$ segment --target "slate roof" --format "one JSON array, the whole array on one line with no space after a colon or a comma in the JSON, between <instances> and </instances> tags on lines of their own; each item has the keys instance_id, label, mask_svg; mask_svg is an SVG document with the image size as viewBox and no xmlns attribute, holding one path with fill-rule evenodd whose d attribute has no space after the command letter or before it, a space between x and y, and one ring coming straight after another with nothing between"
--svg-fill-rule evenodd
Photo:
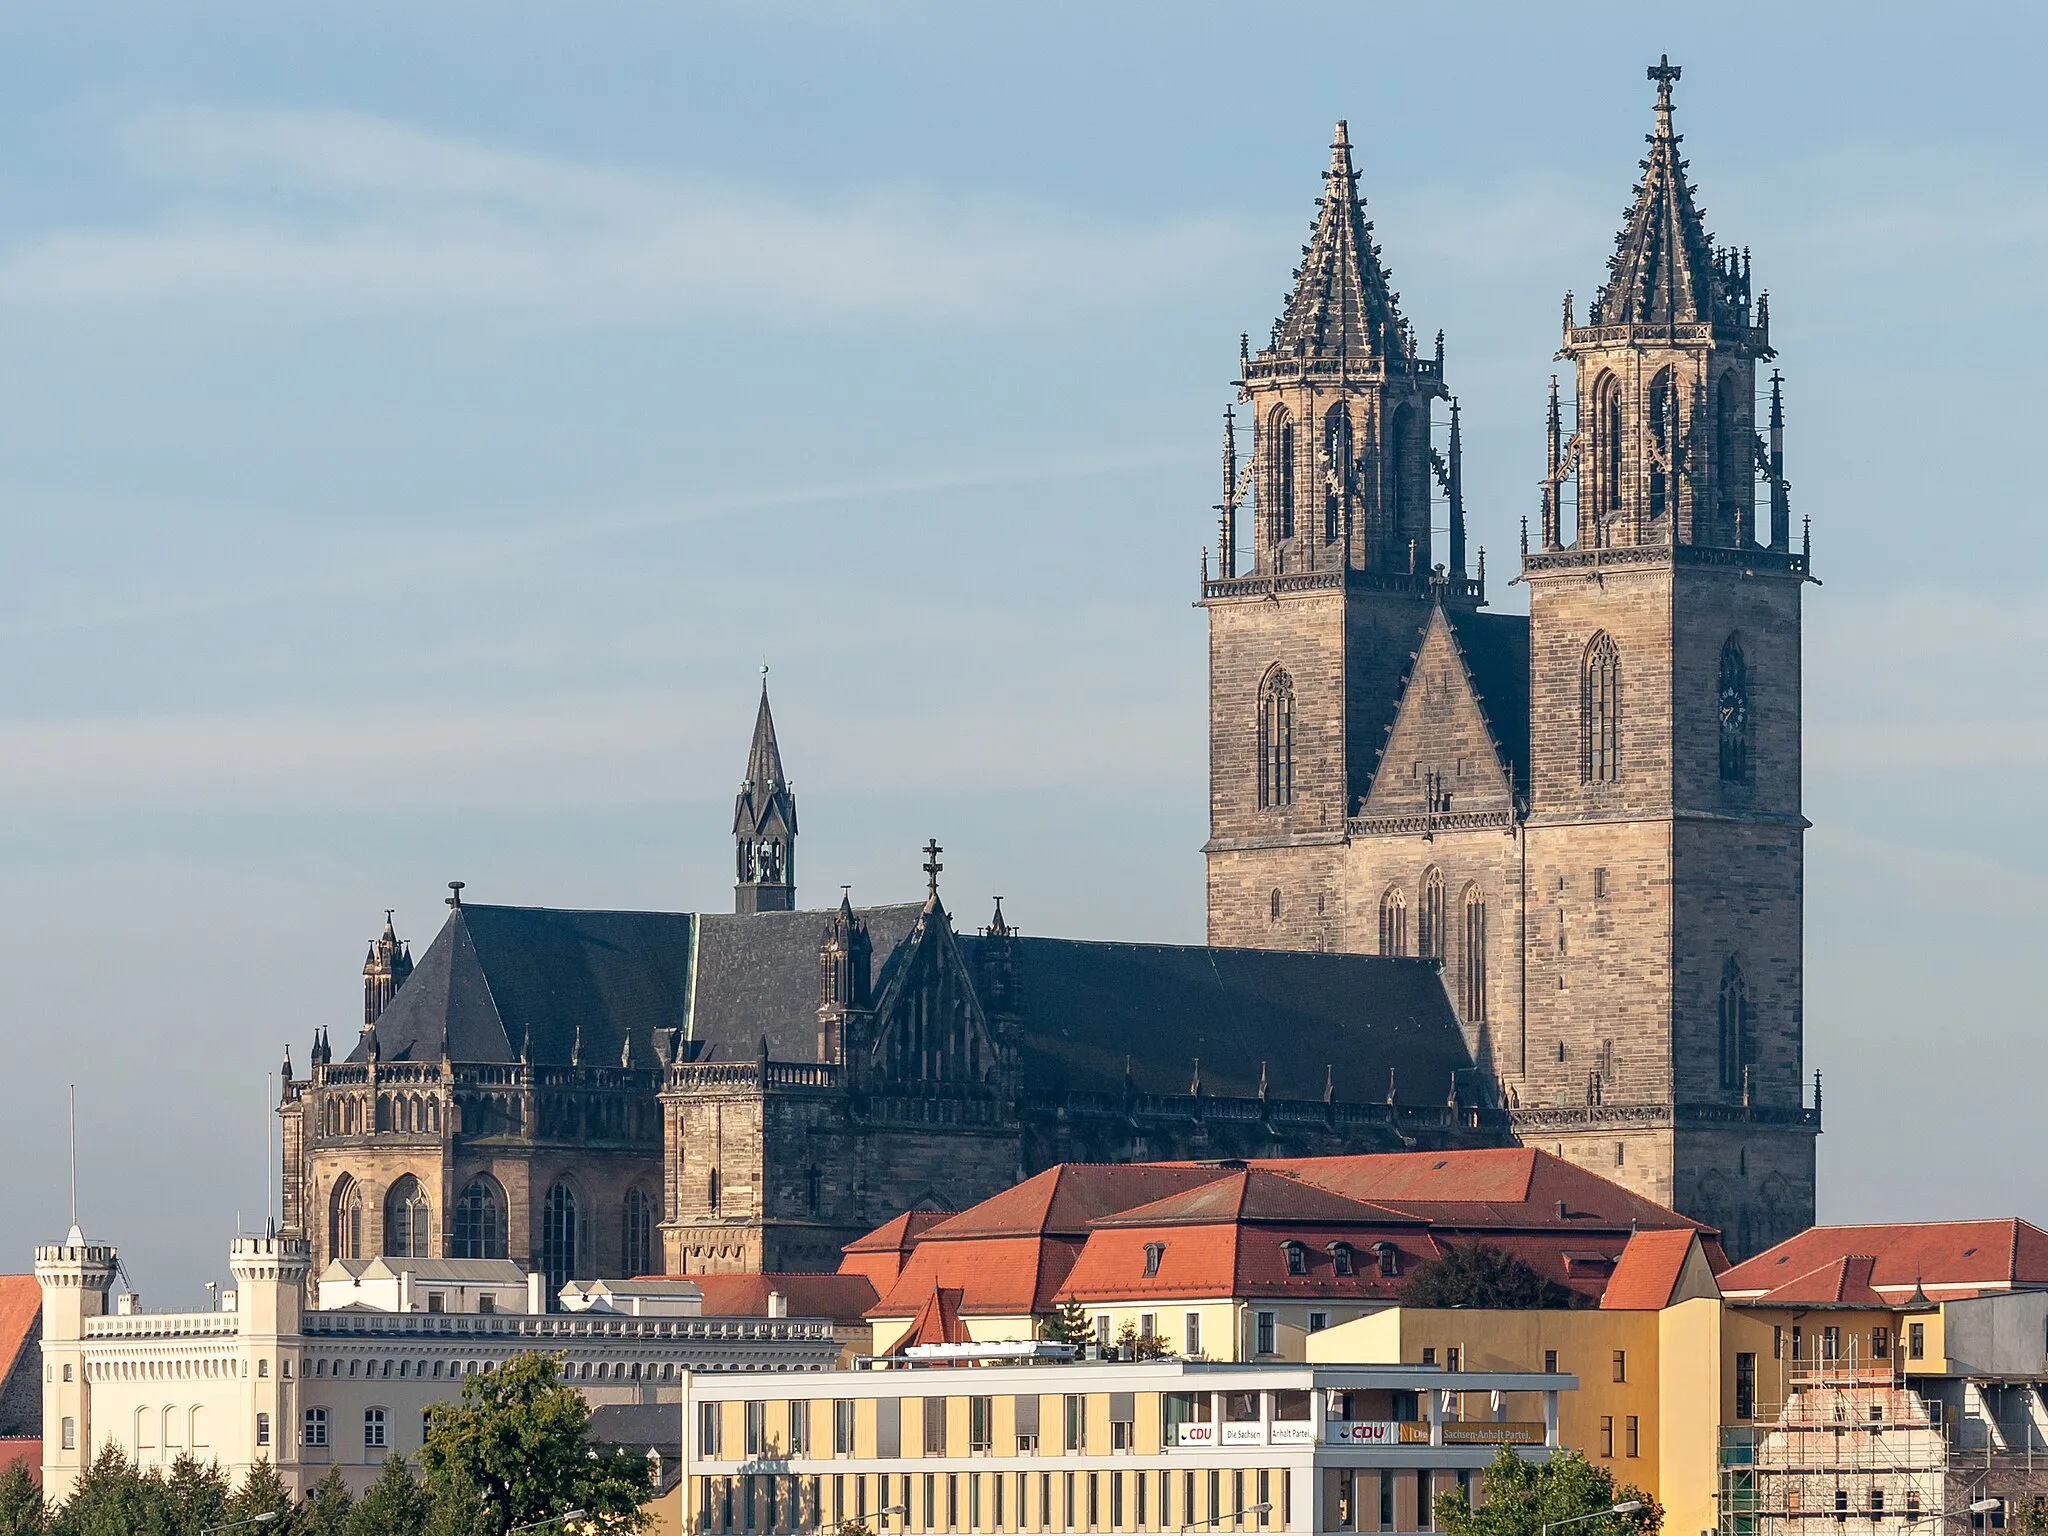
<instances>
[{"instance_id":1,"label":"slate roof","mask_svg":"<svg viewBox=\"0 0 2048 1536\"><path fill-rule=\"evenodd\" d=\"M1142 1094L1186 1095L1199 1057L1203 1090L1212 1096L1255 1097L1263 1073L1273 1099L1321 1100L1328 1082L1342 1101L1384 1102L1391 1072L1400 1103L1441 1106L1472 1062L1434 961L1264 950L1016 938L1022 978L1023 1086L1027 1092L1122 1092L1127 1079ZM619 1066L628 1038L638 1067L656 1064L655 1036L682 1030L695 1060L752 1060L764 1036L777 1061L816 1060L819 944L831 913L812 911L744 915L582 911L466 904L453 912L375 1026L382 1060L483 1063L516 1061L527 1041L535 1064L568 1064L580 1030L585 1065ZM864 908L880 995L904 957L924 907L902 904ZM971 965L987 939L961 934L960 947ZM367 1046L360 1040L349 1060L364 1060Z\"/></svg>"},{"instance_id":2,"label":"slate roof","mask_svg":"<svg viewBox=\"0 0 2048 1536\"><path fill-rule=\"evenodd\" d=\"M1671 70L1670 79L1660 80L1654 127L1633 204L1610 261L1608 280L1600 292L1600 323L1690 323L1723 318L1730 307L1719 286L1712 239L1705 228L1679 151L1680 137L1674 132L1670 82L1678 72Z\"/></svg>"},{"instance_id":3,"label":"slate roof","mask_svg":"<svg viewBox=\"0 0 2048 1536\"><path fill-rule=\"evenodd\" d=\"M1455 1075L1473 1066L1435 962L1428 960L1215 947L1108 943L1042 938L1017 939L1022 980L1025 1090L1045 1092L1122 1092L1128 1061L1131 1085L1141 1094L1188 1094L1198 1057L1205 1094L1253 1098L1264 1066L1271 1098L1320 1101L1331 1073L1339 1100L1383 1103L1392 1069L1400 1103L1441 1106L1450 1095ZM965 934L959 942L972 961L987 940Z\"/></svg>"},{"instance_id":4,"label":"slate roof","mask_svg":"<svg viewBox=\"0 0 2048 1536\"><path fill-rule=\"evenodd\" d=\"M772 1058L785 1061L817 1060L820 942L832 913L813 910L742 915L710 913L699 918L699 948L690 1038L700 1042L694 1060L753 1060L765 1034ZM857 909L869 932L876 972L875 991L879 994L892 957L912 931L923 909L918 903Z\"/></svg>"},{"instance_id":5,"label":"slate roof","mask_svg":"<svg viewBox=\"0 0 2048 1536\"><path fill-rule=\"evenodd\" d=\"M1530 630L1527 616L1444 609L1445 614L1490 733L1512 775L1515 792L1526 801L1530 782Z\"/></svg>"}]
</instances>

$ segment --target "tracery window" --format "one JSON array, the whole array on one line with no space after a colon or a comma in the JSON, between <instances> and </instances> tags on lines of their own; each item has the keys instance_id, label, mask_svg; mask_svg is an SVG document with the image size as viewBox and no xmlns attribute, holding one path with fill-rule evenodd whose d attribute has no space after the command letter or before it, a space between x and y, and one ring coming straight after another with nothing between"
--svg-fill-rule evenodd
<instances>
[{"instance_id":1,"label":"tracery window","mask_svg":"<svg viewBox=\"0 0 2048 1536\"><path fill-rule=\"evenodd\" d=\"M1384 956L1405 956L1407 952L1407 906L1405 892L1398 885L1390 886L1382 896L1379 909L1380 946L1379 953Z\"/></svg>"},{"instance_id":2,"label":"tracery window","mask_svg":"<svg viewBox=\"0 0 2048 1536\"><path fill-rule=\"evenodd\" d=\"M430 1205L425 1191L415 1177L408 1174L395 1181L387 1193L385 1204L384 1253L394 1257L426 1257L430 1255Z\"/></svg>"},{"instance_id":3,"label":"tracery window","mask_svg":"<svg viewBox=\"0 0 2048 1536\"><path fill-rule=\"evenodd\" d=\"M1732 636L1725 642L1720 655L1717 694L1719 733L1719 777L1726 782L1747 782L1750 774L1749 749L1749 689L1746 661L1736 638Z\"/></svg>"},{"instance_id":4,"label":"tracery window","mask_svg":"<svg viewBox=\"0 0 2048 1536\"><path fill-rule=\"evenodd\" d=\"M1725 1090L1736 1091L1743 1087L1744 1069L1751 1064L1753 1047L1752 1034L1753 1013L1740 966L1735 957L1731 956L1724 963L1720 987L1718 1011L1719 1061L1721 1085Z\"/></svg>"},{"instance_id":5,"label":"tracery window","mask_svg":"<svg viewBox=\"0 0 2048 1536\"><path fill-rule=\"evenodd\" d=\"M1582 782L1616 782L1619 778L1619 734L1620 674L1618 650L1611 637L1601 631L1588 645L1582 671L1581 736Z\"/></svg>"},{"instance_id":6,"label":"tracery window","mask_svg":"<svg viewBox=\"0 0 2048 1536\"><path fill-rule=\"evenodd\" d=\"M1323 442L1325 488L1323 542L1334 545L1340 537L1344 512L1349 503L1354 475L1351 422L1347 408L1341 403L1332 408L1325 416Z\"/></svg>"},{"instance_id":7,"label":"tracery window","mask_svg":"<svg viewBox=\"0 0 2048 1536\"><path fill-rule=\"evenodd\" d=\"M1741 421L1739 377L1732 369L1723 373L1716 390L1715 431L1715 464L1720 512L1730 542L1739 548L1750 543L1750 526L1754 503L1754 466L1748 451L1753 440Z\"/></svg>"},{"instance_id":8,"label":"tracery window","mask_svg":"<svg viewBox=\"0 0 2048 1536\"><path fill-rule=\"evenodd\" d=\"M1260 763L1259 803L1262 810L1289 807L1293 800L1292 747L1295 701L1291 678L1284 669L1275 668L1268 676L1261 690L1258 711L1258 728Z\"/></svg>"},{"instance_id":9,"label":"tracery window","mask_svg":"<svg viewBox=\"0 0 2048 1536\"><path fill-rule=\"evenodd\" d=\"M1432 866L1425 871L1421 884L1421 895L1417 925L1417 952L1421 957L1442 960L1445 952L1445 901L1444 878L1439 868Z\"/></svg>"},{"instance_id":10,"label":"tracery window","mask_svg":"<svg viewBox=\"0 0 2048 1536\"><path fill-rule=\"evenodd\" d=\"M1487 1016L1486 970L1487 966L1487 913L1484 897L1476 883L1466 886L1463 896L1463 937L1461 963L1463 989L1464 1015L1468 1022L1483 1022Z\"/></svg>"},{"instance_id":11,"label":"tracery window","mask_svg":"<svg viewBox=\"0 0 2048 1536\"><path fill-rule=\"evenodd\" d=\"M1595 387L1595 417L1598 440L1595 460L1597 483L1594 499L1596 512L1601 520L1620 511L1624 459L1623 446L1624 440L1620 383L1611 375L1603 375ZM1601 542L1597 540L1581 540L1585 543Z\"/></svg>"},{"instance_id":12,"label":"tracery window","mask_svg":"<svg viewBox=\"0 0 2048 1536\"><path fill-rule=\"evenodd\" d=\"M1294 538L1295 502L1295 428L1290 415L1281 407L1269 419L1269 440L1268 483L1270 504L1268 514L1272 538L1276 543Z\"/></svg>"},{"instance_id":13,"label":"tracery window","mask_svg":"<svg viewBox=\"0 0 2048 1536\"><path fill-rule=\"evenodd\" d=\"M1648 395L1648 418L1650 457L1648 481L1648 512L1651 519L1662 519L1670 509L1670 490L1674 482L1674 447L1678 438L1677 415L1677 390L1672 370L1666 369L1653 378Z\"/></svg>"},{"instance_id":14,"label":"tracery window","mask_svg":"<svg viewBox=\"0 0 2048 1536\"><path fill-rule=\"evenodd\" d=\"M636 1185L626 1193L623 1215L623 1241L624 1273L629 1278L658 1272L660 1267L656 1246L657 1217L654 1198L644 1187Z\"/></svg>"},{"instance_id":15,"label":"tracery window","mask_svg":"<svg viewBox=\"0 0 2048 1536\"><path fill-rule=\"evenodd\" d=\"M363 1257L363 1205L361 1188L351 1177L344 1175L336 1184L332 1198L330 1237L330 1252L334 1258L354 1259Z\"/></svg>"},{"instance_id":16,"label":"tracery window","mask_svg":"<svg viewBox=\"0 0 2048 1536\"><path fill-rule=\"evenodd\" d=\"M494 1181L481 1177L470 1181L461 1192L454 1211L451 1256L464 1259L503 1259L507 1257L505 1212L503 1200Z\"/></svg>"},{"instance_id":17,"label":"tracery window","mask_svg":"<svg viewBox=\"0 0 2048 1536\"><path fill-rule=\"evenodd\" d=\"M547 1277L549 1302L551 1306L562 1287L577 1276L578 1260L577 1198L567 1183L557 1182L549 1188L544 1201L542 1227L541 1268Z\"/></svg>"}]
</instances>

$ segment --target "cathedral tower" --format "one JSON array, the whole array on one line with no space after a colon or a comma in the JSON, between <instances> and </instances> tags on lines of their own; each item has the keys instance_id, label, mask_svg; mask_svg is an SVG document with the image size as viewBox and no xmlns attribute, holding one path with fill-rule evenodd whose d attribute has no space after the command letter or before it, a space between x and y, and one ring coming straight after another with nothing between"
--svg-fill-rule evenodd
<instances>
[{"instance_id":1,"label":"cathedral tower","mask_svg":"<svg viewBox=\"0 0 2048 1536\"><path fill-rule=\"evenodd\" d=\"M736 913L789 912L795 907L794 846L797 830L796 802L784 775L768 696L764 666L761 695L745 775L736 798L733 831L736 848Z\"/></svg>"},{"instance_id":2,"label":"cathedral tower","mask_svg":"<svg viewBox=\"0 0 2048 1536\"><path fill-rule=\"evenodd\" d=\"M1446 396L1441 342L1425 357L1399 308L1360 198L1346 124L1338 122L1310 243L1267 347L1241 349L1239 399L1252 425L1251 461L1239 475L1234 414L1227 417L1217 570L1204 578L1202 603L1209 615L1211 680L1211 835L1206 845L1211 942L1343 948L1344 914L1337 868L1350 814L1371 781L1422 621L1435 599L1468 610L1481 602L1481 584L1465 574L1462 507L1451 497L1449 567L1436 567L1431 530L1432 485L1453 493L1456 471L1431 446L1431 406Z\"/></svg>"},{"instance_id":3,"label":"cathedral tower","mask_svg":"<svg viewBox=\"0 0 2048 1536\"><path fill-rule=\"evenodd\" d=\"M1566 436L1554 390L1540 544L1523 559L1531 606L1531 790L1526 824L1525 999L1518 1034L1502 1053L1518 1135L1722 1228L1732 1256L1751 1254L1812 1222L1818 1108L1804 1105L1802 1043L1801 597L1809 562L1790 546L1782 457L1755 433L1756 365L1771 358L1766 300L1751 301L1748 255L1713 245L1696 206L1672 120L1677 67L1655 65L1656 118L1633 208L1583 326L1566 299L1561 356L1575 368L1576 429ZM1769 527L1755 526L1758 476L1768 484Z\"/></svg>"},{"instance_id":4,"label":"cathedral tower","mask_svg":"<svg viewBox=\"0 0 2048 1536\"><path fill-rule=\"evenodd\" d=\"M364 1009L363 1028L368 1031L412 972L413 964L408 945L395 935L394 909L387 909L383 934L371 943L363 969L364 987Z\"/></svg>"}]
</instances>

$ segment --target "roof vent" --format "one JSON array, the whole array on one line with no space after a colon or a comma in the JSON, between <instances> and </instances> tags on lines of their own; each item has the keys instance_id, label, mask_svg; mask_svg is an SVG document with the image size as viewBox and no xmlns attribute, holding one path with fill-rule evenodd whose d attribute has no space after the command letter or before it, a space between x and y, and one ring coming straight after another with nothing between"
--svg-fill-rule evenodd
<instances>
[{"instance_id":1,"label":"roof vent","mask_svg":"<svg viewBox=\"0 0 2048 1536\"><path fill-rule=\"evenodd\" d=\"M1556 1216L1559 1221L1567 1220L1568 1216L1567 1202L1563 1199L1559 1199L1556 1203Z\"/></svg>"}]
</instances>

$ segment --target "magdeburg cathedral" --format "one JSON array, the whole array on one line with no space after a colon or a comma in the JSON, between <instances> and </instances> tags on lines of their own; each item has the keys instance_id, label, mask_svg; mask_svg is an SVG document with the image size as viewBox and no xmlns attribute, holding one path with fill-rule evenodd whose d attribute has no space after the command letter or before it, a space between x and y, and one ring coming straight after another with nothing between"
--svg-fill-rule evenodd
<instances>
[{"instance_id":1,"label":"magdeburg cathedral","mask_svg":"<svg viewBox=\"0 0 2048 1536\"><path fill-rule=\"evenodd\" d=\"M389 920L365 962L362 1027L337 1060L324 1027L282 1102L286 1229L310 1239L314 1263L374 1255L512 1258L561 1282L632 1274L834 1269L841 1245L908 1208L960 1208L1054 1162L1231 1158L1533 1143L1718 1227L1737 1261L1812 1223L1819 1108L1803 1068L1800 605L1809 555L1793 545L1766 295L1752 293L1749 258L1706 233L1673 124L1674 65L1658 64L1653 128L1630 214L1582 320L1566 296L1558 355L1575 375L1529 455L1544 489L1520 556L1529 617L1489 613L1484 557L1468 559L1458 417L1440 336L1426 351L1397 305L1339 123L1310 241L1268 345L1240 348L1238 399L1226 428L1219 544L1198 596L1210 626L1208 945L1147 945L1027 937L997 905L982 924L958 926L941 897L942 848L927 846L921 900L797 908L797 811L764 685L733 817L737 894L732 913L582 911L481 905L453 885L446 922L416 962ZM1434 542L1432 508L1448 509L1447 546Z\"/></svg>"}]
</instances>

